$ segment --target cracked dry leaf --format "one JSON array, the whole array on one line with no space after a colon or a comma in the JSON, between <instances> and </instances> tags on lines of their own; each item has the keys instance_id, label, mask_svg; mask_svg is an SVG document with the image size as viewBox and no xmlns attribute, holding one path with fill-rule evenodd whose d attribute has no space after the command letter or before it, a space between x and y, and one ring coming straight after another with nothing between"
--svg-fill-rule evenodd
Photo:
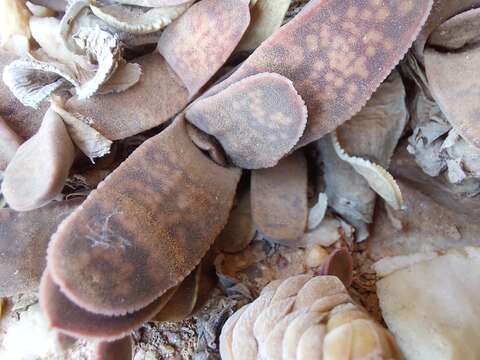
<instances>
[{"instance_id":1,"label":"cracked dry leaf","mask_svg":"<svg viewBox=\"0 0 480 360\"><path fill-rule=\"evenodd\" d=\"M68 200L70 201L55 202L39 209L26 212L18 212L11 209L0 209L0 296L8 297L23 293L36 292L40 283L40 279L46 265L45 256L47 246L51 236L56 230L61 221L69 215L82 201L76 200Z\"/></svg>"},{"instance_id":2,"label":"cracked dry leaf","mask_svg":"<svg viewBox=\"0 0 480 360\"><path fill-rule=\"evenodd\" d=\"M20 56L27 54L30 49L30 45L31 33L29 27L30 12L22 0L0 0L0 47L13 52Z\"/></svg>"},{"instance_id":3,"label":"cracked dry leaf","mask_svg":"<svg viewBox=\"0 0 480 360\"><path fill-rule=\"evenodd\" d=\"M349 163L359 174L363 176L373 190L379 195L393 208L397 210L402 208L403 204L403 199L400 189L391 174L382 167L368 160L350 155L345 152L340 145L335 130L330 137L334 148L339 158Z\"/></svg>"},{"instance_id":4,"label":"cracked dry leaf","mask_svg":"<svg viewBox=\"0 0 480 360\"><path fill-rule=\"evenodd\" d=\"M12 130L0 115L0 171L4 171L16 152L19 147L24 141Z\"/></svg>"},{"instance_id":5,"label":"cracked dry leaf","mask_svg":"<svg viewBox=\"0 0 480 360\"><path fill-rule=\"evenodd\" d=\"M480 287L480 250L477 246L449 251L445 254L404 266L380 279L377 283L377 289L383 316L389 328L395 336L402 351L409 360L455 360L476 359L480 357L480 346L478 340L480 336L480 328L478 324L478 317L480 313L479 291ZM396 261L395 257L384 261Z\"/></svg>"},{"instance_id":6,"label":"cracked dry leaf","mask_svg":"<svg viewBox=\"0 0 480 360\"><path fill-rule=\"evenodd\" d=\"M368 358L402 359L396 344L389 332L371 319L364 309L354 304L345 288L337 278L332 276L319 276L312 278L305 275L299 275L287 279L261 295L253 302L244 306L227 321L220 336L220 354L223 359L233 360L276 359L311 360L320 358L334 360L347 359L358 360Z\"/></svg>"},{"instance_id":7,"label":"cracked dry leaf","mask_svg":"<svg viewBox=\"0 0 480 360\"><path fill-rule=\"evenodd\" d=\"M250 19L249 0L203 0L190 7L182 17L166 28L162 34L158 43L158 50L182 81L188 89L191 97L195 96L198 92L222 66L237 46L248 26Z\"/></svg>"},{"instance_id":8,"label":"cracked dry leaf","mask_svg":"<svg viewBox=\"0 0 480 360\"><path fill-rule=\"evenodd\" d=\"M269 73L262 73L241 80L215 95L197 100L186 111L186 118L197 127L203 131L215 137L221 144L227 155L235 165L247 169L255 169L272 167L293 148L304 131L307 120L307 113L305 105L290 80L277 74Z\"/></svg>"},{"instance_id":9,"label":"cracked dry leaf","mask_svg":"<svg viewBox=\"0 0 480 360\"><path fill-rule=\"evenodd\" d=\"M265 169L259 169L252 172L251 179L251 196L253 221L262 235L271 240L293 245L301 238L306 229L308 212L307 195L307 164L304 152L300 150L284 158L274 167Z\"/></svg>"},{"instance_id":10,"label":"cracked dry leaf","mask_svg":"<svg viewBox=\"0 0 480 360\"><path fill-rule=\"evenodd\" d=\"M102 157L110 152L112 141L106 138L82 119L73 114L70 113L63 108L63 105L58 98L51 98L51 107L64 121L70 136L74 144L94 163L94 158Z\"/></svg>"},{"instance_id":11,"label":"cracked dry leaf","mask_svg":"<svg viewBox=\"0 0 480 360\"><path fill-rule=\"evenodd\" d=\"M41 126L37 133L19 147L10 163L7 167L1 187L2 192L9 206L18 211L28 211L41 207L54 199L61 193L75 156L75 149L62 119L51 107L46 113Z\"/></svg>"},{"instance_id":12,"label":"cracked dry leaf","mask_svg":"<svg viewBox=\"0 0 480 360\"><path fill-rule=\"evenodd\" d=\"M146 141L139 147L92 192L79 209L64 221L52 239L47 254L48 267L54 280L71 300L89 311L111 315L119 315L141 309L184 279L194 268L209 249L227 221L228 215L242 170L218 166L201 152L191 141L186 131L183 117L178 117L172 124L159 134ZM108 266L112 271L104 271L104 266Z\"/></svg>"},{"instance_id":13,"label":"cracked dry leaf","mask_svg":"<svg viewBox=\"0 0 480 360\"><path fill-rule=\"evenodd\" d=\"M292 1L293 0L258 0L251 9L251 19L250 24L242 38L236 50L237 51L246 51L250 52L257 48L260 44L275 32L281 26L287 11Z\"/></svg>"},{"instance_id":14,"label":"cracked dry leaf","mask_svg":"<svg viewBox=\"0 0 480 360\"><path fill-rule=\"evenodd\" d=\"M93 14L114 28L126 32L138 34L146 34L156 32L164 28L186 11L191 3L169 7L151 8L131 7L127 5L119 5L115 4L98 7L92 4L89 6Z\"/></svg>"}]
</instances>

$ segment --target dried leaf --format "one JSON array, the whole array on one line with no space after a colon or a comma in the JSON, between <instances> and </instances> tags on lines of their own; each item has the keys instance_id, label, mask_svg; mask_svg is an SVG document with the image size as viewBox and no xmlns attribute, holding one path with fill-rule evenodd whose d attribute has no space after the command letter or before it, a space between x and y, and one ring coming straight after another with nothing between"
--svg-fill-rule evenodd
<instances>
[{"instance_id":1,"label":"dried leaf","mask_svg":"<svg viewBox=\"0 0 480 360\"><path fill-rule=\"evenodd\" d=\"M377 282L378 293L384 319L396 338L402 351L408 359L474 359L480 357L480 347L478 343L480 332L476 319L479 312L478 299L480 259L479 248L468 247L462 250L453 250L444 255L409 266L404 269L396 271Z\"/></svg>"},{"instance_id":2,"label":"dried leaf","mask_svg":"<svg viewBox=\"0 0 480 360\"><path fill-rule=\"evenodd\" d=\"M87 310L98 313L117 315L141 309L170 288L177 285L197 264L227 221L236 186L241 174L240 170L220 167L207 158L195 147L186 133L185 124L182 118L178 118L174 124L158 135L146 141L86 199L81 209L75 212L64 222L52 239L48 254L48 265L54 280L71 300Z\"/></svg>"},{"instance_id":3,"label":"dried leaf","mask_svg":"<svg viewBox=\"0 0 480 360\"><path fill-rule=\"evenodd\" d=\"M31 14L24 2L15 0L0 0L0 9L3 9L0 13L0 47L13 52L18 55L24 55L28 53L30 49L30 45L31 33L29 27L29 19Z\"/></svg>"},{"instance_id":4,"label":"dried leaf","mask_svg":"<svg viewBox=\"0 0 480 360\"><path fill-rule=\"evenodd\" d=\"M89 339L104 340L110 341L120 339L142 325L146 321L150 320L155 314L163 308L170 298L174 290L170 289L164 294L146 307L134 312L120 316L109 316L92 313L87 311L71 302L54 282L47 269L42 276L40 287L40 302L42 309L48 320L50 327L70 336Z\"/></svg>"},{"instance_id":5,"label":"dried leaf","mask_svg":"<svg viewBox=\"0 0 480 360\"><path fill-rule=\"evenodd\" d=\"M221 67L236 47L247 28L250 18L248 0L203 0L190 7L185 14L163 32L158 43L158 50L182 81L188 89L191 97L195 95Z\"/></svg>"},{"instance_id":6,"label":"dried leaf","mask_svg":"<svg viewBox=\"0 0 480 360\"><path fill-rule=\"evenodd\" d=\"M312 230L318 227L324 218L325 217L328 205L328 196L324 193L319 193L317 203L309 210L308 215L307 226L308 230Z\"/></svg>"},{"instance_id":7,"label":"dried leaf","mask_svg":"<svg viewBox=\"0 0 480 360\"><path fill-rule=\"evenodd\" d=\"M0 115L0 171L4 171L9 163L12 159L19 146L23 143L23 139L22 139L12 130Z\"/></svg>"},{"instance_id":8,"label":"dried leaf","mask_svg":"<svg viewBox=\"0 0 480 360\"><path fill-rule=\"evenodd\" d=\"M326 3L322 0L313 0L294 19L284 26L260 46L240 67L232 76L206 93L205 97L218 92L235 82L251 75L263 72L274 72L287 77L293 81L295 87L307 104L309 119L305 133L297 146L301 146L317 139L330 132L358 112L378 86L382 82L405 53L420 30L430 10L432 1L424 0L415 3L411 0L398 2L394 0L359 5L356 0Z\"/></svg>"},{"instance_id":9,"label":"dried leaf","mask_svg":"<svg viewBox=\"0 0 480 360\"><path fill-rule=\"evenodd\" d=\"M432 49L425 50L425 66L428 79L432 93L440 108L457 132L469 143L473 146L480 148L480 128L478 125L477 115L480 110L478 106L478 100L474 90L478 87L477 81L478 75L478 65L480 61L480 48L473 48L460 53L441 53ZM462 75L460 79L457 73L458 69L462 69Z\"/></svg>"},{"instance_id":10,"label":"dried leaf","mask_svg":"<svg viewBox=\"0 0 480 360\"><path fill-rule=\"evenodd\" d=\"M295 241L301 238L306 228L308 208L307 201L307 166L305 156L301 150L281 160L274 168L257 170L252 172L251 185L251 196L253 220L261 233L269 239L278 240L284 240L295 245Z\"/></svg>"},{"instance_id":11,"label":"dried leaf","mask_svg":"<svg viewBox=\"0 0 480 360\"><path fill-rule=\"evenodd\" d=\"M135 63L127 63L123 61L120 61L116 71L100 88L97 92L97 94L102 94L117 93L122 92L128 89L134 85L139 82L142 74L142 69L140 65Z\"/></svg>"},{"instance_id":12,"label":"dried leaf","mask_svg":"<svg viewBox=\"0 0 480 360\"><path fill-rule=\"evenodd\" d=\"M182 85L180 80L169 67L161 56L157 54L149 54L135 60L148 76L142 76L137 84L127 91L117 94L100 95L86 100L81 100L75 97L67 101L65 109L71 113L78 113L90 121L94 128L109 139L116 140L131 136L159 125L165 122L183 109L188 104L188 96L187 91ZM157 98L152 101L153 93Z\"/></svg>"},{"instance_id":13,"label":"dried leaf","mask_svg":"<svg viewBox=\"0 0 480 360\"><path fill-rule=\"evenodd\" d=\"M26 1L25 5L35 18L36 17L53 17L57 14L56 13L55 11L47 7L41 5L37 5L29 1Z\"/></svg>"},{"instance_id":14,"label":"dried leaf","mask_svg":"<svg viewBox=\"0 0 480 360\"><path fill-rule=\"evenodd\" d=\"M132 340L131 336L127 336L123 338L112 342L101 342L96 345L95 353L95 360L131 360L133 355L133 347Z\"/></svg>"},{"instance_id":15,"label":"dried leaf","mask_svg":"<svg viewBox=\"0 0 480 360\"><path fill-rule=\"evenodd\" d=\"M131 5L135 6L150 7L165 7L176 6L188 3L192 1L193 0L116 0L117 3Z\"/></svg>"},{"instance_id":16,"label":"dried leaf","mask_svg":"<svg viewBox=\"0 0 480 360\"><path fill-rule=\"evenodd\" d=\"M198 100L189 107L186 112L187 119L203 131L217 138L234 164L240 167L248 169L255 169L273 166L293 148L303 132L307 119L307 115L304 103L297 93L290 80L276 74L264 73L247 78L232 85L216 95Z\"/></svg>"},{"instance_id":17,"label":"dried leaf","mask_svg":"<svg viewBox=\"0 0 480 360\"><path fill-rule=\"evenodd\" d=\"M46 265L45 254L49 240L62 220L66 217L81 203L77 200L56 202L39 209L27 212L17 212L11 209L0 209L0 272L1 276L0 283L0 296L8 297L23 293L29 293L37 290L42 273Z\"/></svg>"},{"instance_id":18,"label":"dried leaf","mask_svg":"<svg viewBox=\"0 0 480 360\"><path fill-rule=\"evenodd\" d=\"M250 24L241 41L236 50L237 51L253 51L265 40L270 36L280 27L292 0L257 0L251 11L251 19Z\"/></svg>"},{"instance_id":19,"label":"dried leaf","mask_svg":"<svg viewBox=\"0 0 480 360\"><path fill-rule=\"evenodd\" d=\"M31 2L34 4L46 7L53 10L57 12L65 12L67 4L67 0L32 0Z\"/></svg>"},{"instance_id":20,"label":"dried leaf","mask_svg":"<svg viewBox=\"0 0 480 360\"><path fill-rule=\"evenodd\" d=\"M181 15L187 10L190 4L187 4L169 7L152 8L128 7L130 6L112 4L99 7L92 4L90 8L95 15L109 25L119 30L131 33L144 34L156 32L164 28Z\"/></svg>"},{"instance_id":21,"label":"dried leaf","mask_svg":"<svg viewBox=\"0 0 480 360\"><path fill-rule=\"evenodd\" d=\"M38 208L46 204L59 195L62 190L75 156L75 150L62 119L50 108L46 113L39 132L20 146L6 169L4 179L2 183L2 192L9 206L18 211L26 211Z\"/></svg>"}]
</instances>

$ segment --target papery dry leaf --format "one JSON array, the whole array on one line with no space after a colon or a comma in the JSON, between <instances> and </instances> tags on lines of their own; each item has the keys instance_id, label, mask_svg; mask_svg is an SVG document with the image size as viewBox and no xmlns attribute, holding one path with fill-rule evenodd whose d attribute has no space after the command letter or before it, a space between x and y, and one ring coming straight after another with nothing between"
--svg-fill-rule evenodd
<instances>
[{"instance_id":1,"label":"papery dry leaf","mask_svg":"<svg viewBox=\"0 0 480 360\"><path fill-rule=\"evenodd\" d=\"M65 109L71 113L78 113L91 121L93 127L110 140L116 140L131 136L159 125L165 122L183 109L188 104L188 93L178 77L172 71L161 56L157 54L149 54L135 60L148 76L142 76L137 84L127 91L117 94L100 95L86 100L81 100L75 97L67 101ZM152 101L153 93L157 98Z\"/></svg>"},{"instance_id":2,"label":"papery dry leaf","mask_svg":"<svg viewBox=\"0 0 480 360\"><path fill-rule=\"evenodd\" d=\"M46 113L39 131L35 135L20 146L6 169L1 189L4 196L10 207L18 211L26 211L35 209L46 204L59 195L62 190L75 156L75 150L62 119L50 108Z\"/></svg>"},{"instance_id":3,"label":"papery dry leaf","mask_svg":"<svg viewBox=\"0 0 480 360\"><path fill-rule=\"evenodd\" d=\"M15 0L0 0L0 9L3 9L0 13L0 47L13 52L18 55L26 55L30 49L30 45L31 33L29 27L29 20L31 13L25 5L23 1Z\"/></svg>"},{"instance_id":4,"label":"papery dry leaf","mask_svg":"<svg viewBox=\"0 0 480 360\"><path fill-rule=\"evenodd\" d=\"M253 220L260 232L269 239L276 240L284 240L293 244L302 236L306 229L308 209L307 200L307 165L304 153L301 150L281 160L274 168L256 170L252 172L251 185L251 199Z\"/></svg>"},{"instance_id":5,"label":"papery dry leaf","mask_svg":"<svg viewBox=\"0 0 480 360\"><path fill-rule=\"evenodd\" d=\"M131 360L133 355L133 347L132 340L131 336L127 336L123 338L112 342L101 342L96 345L95 354L97 360Z\"/></svg>"},{"instance_id":6,"label":"papery dry leaf","mask_svg":"<svg viewBox=\"0 0 480 360\"><path fill-rule=\"evenodd\" d=\"M57 12L65 12L67 4L67 0L31 0L32 3L38 5L46 7L51 9Z\"/></svg>"},{"instance_id":7,"label":"papery dry leaf","mask_svg":"<svg viewBox=\"0 0 480 360\"><path fill-rule=\"evenodd\" d=\"M50 243L48 254L48 266L55 281L72 301L93 312L114 315L123 314L143 308L168 289L178 284L197 264L227 221L235 190L241 174L241 170L220 167L207 158L191 141L186 132L185 122L179 117L174 124L155 137L146 141L103 182L85 201L81 209L75 212L62 224Z\"/></svg>"},{"instance_id":8,"label":"papery dry leaf","mask_svg":"<svg viewBox=\"0 0 480 360\"><path fill-rule=\"evenodd\" d=\"M56 13L55 11L47 7L40 5L35 4L29 1L28 0L25 4L28 9L32 14L35 17L53 17L57 14Z\"/></svg>"},{"instance_id":9,"label":"papery dry leaf","mask_svg":"<svg viewBox=\"0 0 480 360\"><path fill-rule=\"evenodd\" d=\"M307 226L308 230L312 230L319 226L326 214L327 209L328 205L328 196L324 193L319 193L317 203L313 207L309 209L308 215Z\"/></svg>"},{"instance_id":10,"label":"papery dry leaf","mask_svg":"<svg viewBox=\"0 0 480 360\"><path fill-rule=\"evenodd\" d=\"M307 247L313 245L320 245L325 247L329 247L342 238L342 225L340 221L336 218L328 214L323 220L316 228L311 231L305 232L299 244L299 245Z\"/></svg>"},{"instance_id":11,"label":"papery dry leaf","mask_svg":"<svg viewBox=\"0 0 480 360\"><path fill-rule=\"evenodd\" d=\"M54 282L47 268L42 277L40 287L40 303L43 311L49 323L50 327L67 335L79 338L102 340L110 341L120 339L149 320L166 305L175 289L170 289L160 297L147 306L135 312L120 316L109 316L92 313L85 310L71 302Z\"/></svg>"},{"instance_id":12,"label":"papery dry leaf","mask_svg":"<svg viewBox=\"0 0 480 360\"><path fill-rule=\"evenodd\" d=\"M436 257L430 260L425 260L392 273L377 282L378 295L384 318L390 329L395 335L400 347L407 358L412 360L475 359L480 356L480 347L478 341L480 334L477 318L480 311L478 296L480 273L480 253L478 247L469 247L462 249L449 251L445 255Z\"/></svg>"},{"instance_id":13,"label":"papery dry leaf","mask_svg":"<svg viewBox=\"0 0 480 360\"><path fill-rule=\"evenodd\" d=\"M270 36L280 27L292 0L258 0L256 2L251 10L251 19L250 24L236 50L237 51L252 51L257 48L260 44Z\"/></svg>"},{"instance_id":14,"label":"papery dry leaf","mask_svg":"<svg viewBox=\"0 0 480 360\"><path fill-rule=\"evenodd\" d=\"M120 61L116 71L100 88L97 92L97 94L102 94L117 93L122 92L128 89L137 83L140 79L142 75L142 67L138 64L132 63L128 63L124 61Z\"/></svg>"},{"instance_id":15,"label":"papery dry leaf","mask_svg":"<svg viewBox=\"0 0 480 360\"><path fill-rule=\"evenodd\" d=\"M43 115L48 107L47 103L38 110L23 106L12 93L2 80L0 83L0 114L10 127L20 136L25 139L27 139L36 133L42 121ZM0 73L2 73L3 75L4 67L16 59L15 55L0 48Z\"/></svg>"},{"instance_id":16,"label":"papery dry leaf","mask_svg":"<svg viewBox=\"0 0 480 360\"><path fill-rule=\"evenodd\" d=\"M4 171L9 163L12 159L19 146L23 143L23 139L22 139L12 130L0 115L0 171Z\"/></svg>"},{"instance_id":17,"label":"papery dry leaf","mask_svg":"<svg viewBox=\"0 0 480 360\"><path fill-rule=\"evenodd\" d=\"M11 209L0 209L0 296L5 297L13 296L22 293L28 293L37 291L41 275L46 265L45 254L50 237L56 230L61 221L71 213L81 202L77 200L56 202L39 209L27 212L17 212Z\"/></svg>"},{"instance_id":18,"label":"papery dry leaf","mask_svg":"<svg viewBox=\"0 0 480 360\"><path fill-rule=\"evenodd\" d=\"M115 4L98 7L92 4L90 7L94 15L95 15L109 25L119 30L131 33L144 34L156 32L164 28L181 15L187 10L190 4L187 4L169 7L151 8L131 7L123 5L119 5Z\"/></svg>"},{"instance_id":19,"label":"papery dry leaf","mask_svg":"<svg viewBox=\"0 0 480 360\"><path fill-rule=\"evenodd\" d=\"M403 200L401 192L397 184L391 174L382 167L381 166L359 157L351 156L345 152L339 143L335 131L331 135L331 139L334 148L339 158L349 163L355 170L357 172L365 178L371 188L379 195L392 207L398 210L403 206Z\"/></svg>"},{"instance_id":20,"label":"papery dry leaf","mask_svg":"<svg viewBox=\"0 0 480 360\"><path fill-rule=\"evenodd\" d=\"M305 133L297 146L304 145L321 137L330 132L357 112L394 67L410 46L426 19L433 1L425 0L415 2L411 0L398 1L392 0L359 5L357 1L352 0L339 2L318 0L313 0L294 19L284 26L260 46L240 67L229 79L211 89L205 96L216 93L237 81L254 74L264 72L274 72L286 76L293 81L295 87L306 103L309 114L309 119Z\"/></svg>"},{"instance_id":21,"label":"papery dry leaf","mask_svg":"<svg viewBox=\"0 0 480 360\"><path fill-rule=\"evenodd\" d=\"M158 50L182 81L188 89L191 97L195 95L221 67L236 47L247 28L250 18L248 0L203 0L190 7L185 14L162 33L158 45Z\"/></svg>"},{"instance_id":22,"label":"papery dry leaf","mask_svg":"<svg viewBox=\"0 0 480 360\"><path fill-rule=\"evenodd\" d=\"M322 276L312 278L301 286L290 287L294 291L291 296L278 301L270 300L263 295L253 302L240 309L241 315L235 314L227 321L220 338L220 354L222 358L233 360L252 360L260 358L266 360L289 359L326 359L337 360L344 359L333 352L331 348L337 348L343 352L351 353L353 357L344 357L353 360L365 359L362 355L375 355L379 358L402 359L395 343L388 332L373 321L363 309L353 304L341 282L335 277ZM351 327L354 343L345 343L346 339L336 336L333 321L336 327ZM318 301L331 304L330 308L323 306L323 312L314 308ZM253 334L250 327L245 328L240 321L243 317L248 323L255 322ZM246 347L232 347L236 341L244 345L251 343L246 353ZM283 281L297 284L296 276ZM343 295L343 298L332 299L332 294ZM241 339L236 338L236 334L243 335ZM279 289L288 287L280 285ZM262 311L249 310L257 308ZM295 307L291 308L294 301ZM250 316L245 315L250 312Z\"/></svg>"},{"instance_id":23,"label":"papery dry leaf","mask_svg":"<svg viewBox=\"0 0 480 360\"><path fill-rule=\"evenodd\" d=\"M85 13L91 9L89 7L92 2L91 0L76 0L69 4L65 11L65 13L61 20L59 32L63 40L66 47L75 54L81 55L84 53L75 41L73 35L75 34L83 28L91 28L95 26L88 26L90 25L98 25L99 19L95 17L91 17L87 18L87 25L76 27L77 21L84 18Z\"/></svg>"},{"instance_id":24,"label":"papery dry leaf","mask_svg":"<svg viewBox=\"0 0 480 360\"><path fill-rule=\"evenodd\" d=\"M480 9L472 9L459 14L449 19L440 25L431 35L428 40L429 45L445 48L451 50L455 50L479 41L480 35Z\"/></svg>"},{"instance_id":25,"label":"papery dry leaf","mask_svg":"<svg viewBox=\"0 0 480 360\"><path fill-rule=\"evenodd\" d=\"M233 253L238 252L246 248L253 239L255 235L256 231L252 216L250 194L249 190L237 192L238 200L231 210L228 221L220 234L217 238L215 242L216 247L222 252Z\"/></svg>"},{"instance_id":26,"label":"papery dry leaf","mask_svg":"<svg viewBox=\"0 0 480 360\"><path fill-rule=\"evenodd\" d=\"M460 53L441 53L432 49L425 50L425 66L428 79L432 93L440 108L454 128L467 142L480 149L480 129L477 118L480 111L478 104L478 98L475 94L475 90L478 86L478 65L480 62L480 48L473 48ZM462 69L462 74L461 79L457 76L458 69Z\"/></svg>"},{"instance_id":27,"label":"papery dry leaf","mask_svg":"<svg viewBox=\"0 0 480 360\"><path fill-rule=\"evenodd\" d=\"M69 134L72 140L79 149L93 162L94 162L93 158L102 157L110 152L112 141L106 138L91 126L67 111L63 107L63 105L59 99L52 98L51 107L62 119L65 123Z\"/></svg>"},{"instance_id":28,"label":"papery dry leaf","mask_svg":"<svg viewBox=\"0 0 480 360\"><path fill-rule=\"evenodd\" d=\"M186 118L197 127L216 138L222 145L226 153L235 165L247 169L255 169L273 166L294 147L303 132L307 119L307 113L303 101L297 93L290 80L277 74L265 73L249 77L234 84L218 94L198 100L191 105L186 111Z\"/></svg>"}]
</instances>

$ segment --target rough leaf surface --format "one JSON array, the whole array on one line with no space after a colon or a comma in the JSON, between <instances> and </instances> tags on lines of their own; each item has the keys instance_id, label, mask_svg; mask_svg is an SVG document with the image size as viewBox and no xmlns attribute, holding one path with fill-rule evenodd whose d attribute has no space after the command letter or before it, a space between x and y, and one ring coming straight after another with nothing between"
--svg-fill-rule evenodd
<instances>
[{"instance_id":1,"label":"rough leaf surface","mask_svg":"<svg viewBox=\"0 0 480 360\"><path fill-rule=\"evenodd\" d=\"M127 336L123 338L112 342L101 342L97 344L95 349L96 353L96 360L131 360L133 355L133 347L132 340L131 336Z\"/></svg>"},{"instance_id":2,"label":"rough leaf surface","mask_svg":"<svg viewBox=\"0 0 480 360\"><path fill-rule=\"evenodd\" d=\"M175 123L160 134L148 140L114 171L86 200L81 208L64 221L52 239L48 253L48 266L55 281L72 301L90 311L105 314L123 314L137 310L147 305L170 288L178 284L198 263L226 223L238 180L241 174L240 170L219 167L194 146L187 134L183 118L178 118Z\"/></svg>"},{"instance_id":3,"label":"rough leaf surface","mask_svg":"<svg viewBox=\"0 0 480 360\"><path fill-rule=\"evenodd\" d=\"M194 5L179 19L163 32L158 44L158 49L178 76L180 77L193 97L218 70L224 63L238 44L248 26L250 20L249 1L245 0L204 0Z\"/></svg>"},{"instance_id":4,"label":"rough leaf surface","mask_svg":"<svg viewBox=\"0 0 480 360\"><path fill-rule=\"evenodd\" d=\"M218 94L198 100L187 109L186 114L187 119L203 131L217 138L234 164L240 167L248 169L255 169L273 166L294 147L304 130L307 119L307 115L305 105L293 86L290 80L277 74L265 73L246 78L232 85Z\"/></svg>"}]
</instances>

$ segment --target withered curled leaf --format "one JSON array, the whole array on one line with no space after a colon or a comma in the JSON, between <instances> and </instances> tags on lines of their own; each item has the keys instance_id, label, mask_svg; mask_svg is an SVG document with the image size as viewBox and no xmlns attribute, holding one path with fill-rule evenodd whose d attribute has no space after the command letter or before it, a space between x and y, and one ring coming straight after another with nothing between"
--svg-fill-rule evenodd
<instances>
[{"instance_id":1,"label":"withered curled leaf","mask_svg":"<svg viewBox=\"0 0 480 360\"><path fill-rule=\"evenodd\" d=\"M99 95L85 100L75 97L67 101L65 109L73 114L77 113L90 120L92 126L103 135L109 139L116 140L131 136L159 125L167 121L186 106L188 102L188 93L181 81L173 72L160 55L154 53L135 59L147 76L142 76L138 82L127 91L116 94ZM152 94L156 94L156 100L152 101ZM109 86L107 81L103 86ZM111 80L115 79L115 74Z\"/></svg>"},{"instance_id":2,"label":"withered curled leaf","mask_svg":"<svg viewBox=\"0 0 480 360\"><path fill-rule=\"evenodd\" d=\"M23 139L22 139L12 130L0 115L0 171L4 171L9 163L13 157L19 146L23 143Z\"/></svg>"},{"instance_id":3,"label":"withered curled leaf","mask_svg":"<svg viewBox=\"0 0 480 360\"><path fill-rule=\"evenodd\" d=\"M133 349L132 338L128 335L121 339L115 341L109 342L101 342L96 345L95 354L95 360L131 360L133 355Z\"/></svg>"},{"instance_id":4,"label":"withered curled leaf","mask_svg":"<svg viewBox=\"0 0 480 360\"><path fill-rule=\"evenodd\" d=\"M309 2L298 15L263 43L240 67L232 76L209 91L206 96L217 92L239 80L257 73L274 72L287 77L293 81L295 87L307 104L309 119L305 133L297 146L304 145L319 138L328 133L350 118L360 109L409 48L426 20L432 4L432 0L423 0L415 2L411 0L400 1L394 0L369 2L360 4L355 0L336 2L332 1L314 0Z\"/></svg>"},{"instance_id":5,"label":"withered curled leaf","mask_svg":"<svg viewBox=\"0 0 480 360\"><path fill-rule=\"evenodd\" d=\"M170 299L175 289L171 289L147 306L134 312L125 315L117 316L109 316L92 313L85 310L71 302L54 282L51 277L47 269L43 274L40 285L40 302L42 309L46 316L50 326L60 332L67 335L80 338L105 340L110 341L120 339L142 325L145 322L149 320L159 311L163 308Z\"/></svg>"},{"instance_id":6,"label":"withered curled leaf","mask_svg":"<svg viewBox=\"0 0 480 360\"><path fill-rule=\"evenodd\" d=\"M36 210L25 212L17 212L11 209L0 209L0 297L7 297L23 293L28 293L36 291L39 285L41 276L46 266L45 254L50 237L56 230L61 221L66 217L81 203L77 200L69 200L71 201L56 202Z\"/></svg>"},{"instance_id":7,"label":"withered curled leaf","mask_svg":"<svg viewBox=\"0 0 480 360\"><path fill-rule=\"evenodd\" d=\"M302 151L298 151L282 160L272 168L256 170L252 172L251 185L251 196L253 220L259 230L263 235L272 240L283 240L289 243L295 244L295 240L299 240L306 229L308 208L307 201L307 166L305 156Z\"/></svg>"},{"instance_id":8,"label":"withered curled leaf","mask_svg":"<svg viewBox=\"0 0 480 360\"><path fill-rule=\"evenodd\" d=\"M165 29L160 38L158 45L158 50L189 90L190 96L193 97L221 67L233 51L241 39L250 21L249 0L203 0L190 7L182 17Z\"/></svg>"},{"instance_id":9,"label":"withered curled leaf","mask_svg":"<svg viewBox=\"0 0 480 360\"><path fill-rule=\"evenodd\" d=\"M235 165L248 169L255 169L273 166L294 147L304 130L307 119L307 112L303 101L296 91L290 80L277 74L267 73L262 73L243 79L215 95L197 100L186 110L186 118L197 127L207 133L214 136L222 145L226 153Z\"/></svg>"},{"instance_id":10,"label":"withered curled leaf","mask_svg":"<svg viewBox=\"0 0 480 360\"><path fill-rule=\"evenodd\" d=\"M130 7L123 5L112 4L99 7L92 4L90 8L95 15L109 25L122 31L138 34L144 34L156 32L164 28L188 9L188 4L169 7L152 8Z\"/></svg>"},{"instance_id":11,"label":"withered curled leaf","mask_svg":"<svg viewBox=\"0 0 480 360\"><path fill-rule=\"evenodd\" d=\"M183 118L179 117L174 124L158 135L146 141L125 161L86 199L81 208L64 221L50 243L47 258L52 277L69 299L89 311L109 315L119 315L134 311L146 306L170 288L177 285L197 265L227 221L228 215L241 173L240 169L219 167L194 146L187 134Z\"/></svg>"},{"instance_id":12,"label":"withered curled leaf","mask_svg":"<svg viewBox=\"0 0 480 360\"><path fill-rule=\"evenodd\" d=\"M334 360L347 359L358 360L371 357L394 359L403 359L390 333L370 318L366 311L354 304L343 285L337 278L330 276L322 276L311 278L301 275L286 279L279 287L263 294L252 303L243 307L229 319L225 325L220 338L220 353L223 358L231 360L240 359L244 360L263 359L291 359L295 360L316 359L329 359ZM276 322L264 326L263 320L276 318ZM275 296L280 290L291 296ZM259 327L263 331L254 331ZM235 346L237 342L243 346ZM286 308L283 304L290 304ZM298 276L300 281L295 281ZM314 343L314 346L306 346Z\"/></svg>"},{"instance_id":13,"label":"withered curled leaf","mask_svg":"<svg viewBox=\"0 0 480 360\"><path fill-rule=\"evenodd\" d=\"M97 90L97 94L102 94L117 93L122 92L128 89L137 83L140 79L142 75L142 69L139 64L133 63L128 63L122 60L121 60L115 72L106 82L101 85L100 89Z\"/></svg>"},{"instance_id":14,"label":"withered curled leaf","mask_svg":"<svg viewBox=\"0 0 480 360\"><path fill-rule=\"evenodd\" d=\"M30 45L31 33L29 27L29 19L31 14L23 1L11 0L0 0L0 47L1 47L14 53L21 56L27 54L30 49Z\"/></svg>"},{"instance_id":15,"label":"withered curled leaf","mask_svg":"<svg viewBox=\"0 0 480 360\"><path fill-rule=\"evenodd\" d=\"M26 1L25 5L35 18L36 17L53 17L57 14L56 13L55 11L47 7L40 5L35 4L29 1Z\"/></svg>"},{"instance_id":16,"label":"withered curled leaf","mask_svg":"<svg viewBox=\"0 0 480 360\"><path fill-rule=\"evenodd\" d=\"M36 134L20 146L6 169L1 189L4 196L10 207L18 211L26 211L35 209L46 204L55 198L62 190L75 156L75 149L62 119L50 108L46 113L40 128Z\"/></svg>"},{"instance_id":17,"label":"withered curled leaf","mask_svg":"<svg viewBox=\"0 0 480 360\"><path fill-rule=\"evenodd\" d=\"M428 80L431 87L432 94L442 111L459 134L469 143L477 148L480 148L480 127L478 124L478 114L480 110L476 93L478 86L478 81L480 57L480 48L476 47L458 53L441 53L432 49L425 50L425 66ZM461 80L456 73L461 67L462 73Z\"/></svg>"}]
</instances>

